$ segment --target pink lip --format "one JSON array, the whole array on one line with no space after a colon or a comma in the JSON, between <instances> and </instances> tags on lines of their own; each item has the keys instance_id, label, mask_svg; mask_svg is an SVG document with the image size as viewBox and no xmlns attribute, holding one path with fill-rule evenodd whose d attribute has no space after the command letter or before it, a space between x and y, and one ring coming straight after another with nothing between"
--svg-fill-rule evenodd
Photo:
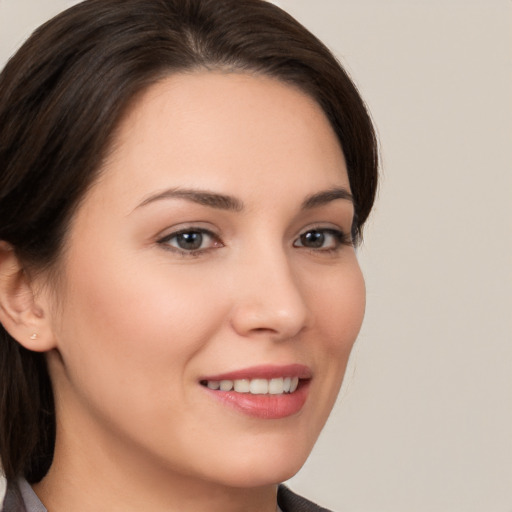
<instances>
[{"instance_id":1,"label":"pink lip","mask_svg":"<svg viewBox=\"0 0 512 512\"><path fill-rule=\"evenodd\" d=\"M311 379L312 375L310 368L301 364L292 364L288 365L262 365L220 374L212 375L203 377L199 380L219 381L226 380L251 379L258 378L269 379L283 377L299 377L299 379Z\"/></svg>"},{"instance_id":2,"label":"pink lip","mask_svg":"<svg viewBox=\"0 0 512 512\"><path fill-rule=\"evenodd\" d=\"M204 391L212 398L219 401L226 406L231 407L247 416L263 419L282 419L298 413L303 407L308 397L310 381L312 377L312 372L307 366L296 364L281 366L265 365L209 376L199 380L203 381L213 381L247 379L262 378L269 379L283 377L299 377L300 381L296 391L288 394L274 395L269 394L261 395L255 395L248 393L240 393L233 391L227 391L213 390L203 386Z\"/></svg>"}]
</instances>

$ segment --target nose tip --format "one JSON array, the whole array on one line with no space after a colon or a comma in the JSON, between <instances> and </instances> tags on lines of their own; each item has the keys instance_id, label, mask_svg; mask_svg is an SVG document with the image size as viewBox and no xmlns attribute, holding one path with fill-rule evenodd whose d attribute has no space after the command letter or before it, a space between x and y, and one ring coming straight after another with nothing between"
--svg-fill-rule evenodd
<instances>
[{"instance_id":1,"label":"nose tip","mask_svg":"<svg viewBox=\"0 0 512 512\"><path fill-rule=\"evenodd\" d=\"M308 322L308 309L298 282L288 268L283 268L277 273L267 274L266 278L254 273L239 284L239 292L233 308L232 323L235 330L242 336L248 336L262 334L268 335L277 340L294 338L305 328Z\"/></svg>"}]
</instances>

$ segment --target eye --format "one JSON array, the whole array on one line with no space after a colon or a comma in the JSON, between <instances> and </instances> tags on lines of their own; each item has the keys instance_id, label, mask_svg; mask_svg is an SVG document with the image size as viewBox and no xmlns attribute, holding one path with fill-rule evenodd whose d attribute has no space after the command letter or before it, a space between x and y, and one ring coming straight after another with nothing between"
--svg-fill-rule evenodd
<instances>
[{"instance_id":1,"label":"eye","mask_svg":"<svg viewBox=\"0 0 512 512\"><path fill-rule=\"evenodd\" d=\"M191 254L198 253L216 247L222 247L223 245L217 236L208 230L202 229L189 228L172 233L157 241L158 243L168 247L169 249L178 251L184 254L188 253Z\"/></svg>"},{"instance_id":2,"label":"eye","mask_svg":"<svg viewBox=\"0 0 512 512\"><path fill-rule=\"evenodd\" d=\"M314 250L325 251L334 251L338 249L343 245L352 245L351 238L342 231L340 230L329 228L318 228L316 229L311 229L304 232L296 239L293 245L295 247L302 247Z\"/></svg>"}]
</instances>

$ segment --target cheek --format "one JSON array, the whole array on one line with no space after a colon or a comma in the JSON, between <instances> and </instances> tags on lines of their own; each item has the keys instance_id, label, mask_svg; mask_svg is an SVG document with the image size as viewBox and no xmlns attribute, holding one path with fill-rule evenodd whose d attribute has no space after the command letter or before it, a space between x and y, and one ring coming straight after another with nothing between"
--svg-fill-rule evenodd
<instances>
[{"instance_id":1,"label":"cheek","mask_svg":"<svg viewBox=\"0 0 512 512\"><path fill-rule=\"evenodd\" d=\"M325 357L347 358L360 330L364 316L365 308L365 285L362 273L354 255L351 259L350 264L345 266L338 275L332 275L324 280L321 287L310 287L312 296L310 303L314 314L315 329L323 334Z\"/></svg>"},{"instance_id":2,"label":"cheek","mask_svg":"<svg viewBox=\"0 0 512 512\"><path fill-rule=\"evenodd\" d=\"M314 405L316 412L312 415L317 419L319 429L323 426L334 404L343 380L348 360L353 346L361 327L365 309L365 283L360 269L354 254L350 261L337 276L333 275L322 283L312 295L310 304L314 312L314 335L311 342L315 348L315 352L317 359L317 367L321 369L314 384L318 387L317 400Z\"/></svg>"},{"instance_id":3,"label":"cheek","mask_svg":"<svg viewBox=\"0 0 512 512\"><path fill-rule=\"evenodd\" d=\"M162 388L180 387L183 381L188 362L204 345L218 327L218 321L224 317L218 310L222 305L206 296L213 287L201 285L195 278L190 282L190 273L173 272L161 262L142 265L136 258L119 260L105 255L100 259L85 255L83 259L75 259L74 264L69 266L66 281L73 284L67 290L59 336L59 347L71 378L79 379L83 388L90 388L88 393L119 394L122 385L131 391L125 395L127 400L143 399L148 393L159 394Z\"/></svg>"}]
</instances>

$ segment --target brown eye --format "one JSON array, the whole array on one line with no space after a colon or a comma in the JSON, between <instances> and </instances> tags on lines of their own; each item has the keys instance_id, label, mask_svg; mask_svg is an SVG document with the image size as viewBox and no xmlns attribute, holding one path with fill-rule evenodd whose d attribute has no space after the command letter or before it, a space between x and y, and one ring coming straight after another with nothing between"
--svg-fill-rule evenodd
<instances>
[{"instance_id":1,"label":"brown eye","mask_svg":"<svg viewBox=\"0 0 512 512\"><path fill-rule=\"evenodd\" d=\"M193 251L201 248L203 243L203 233L196 231L192 231L188 232L184 232L174 236L176 244L180 249Z\"/></svg>"},{"instance_id":2,"label":"brown eye","mask_svg":"<svg viewBox=\"0 0 512 512\"><path fill-rule=\"evenodd\" d=\"M188 229L172 233L159 240L158 243L167 247L170 249L186 254L200 253L200 252L208 249L222 246L221 242L216 235L206 230L198 229Z\"/></svg>"},{"instance_id":3,"label":"brown eye","mask_svg":"<svg viewBox=\"0 0 512 512\"><path fill-rule=\"evenodd\" d=\"M305 233L300 236L300 241L302 246L306 247L315 248L320 248L324 245L325 241L325 236L323 232L315 230L313 230Z\"/></svg>"},{"instance_id":4,"label":"brown eye","mask_svg":"<svg viewBox=\"0 0 512 512\"><path fill-rule=\"evenodd\" d=\"M326 251L339 249L343 245L351 245L350 239L342 231L334 229L310 229L310 230L303 232L294 243L294 247L302 247L315 250Z\"/></svg>"}]
</instances>

